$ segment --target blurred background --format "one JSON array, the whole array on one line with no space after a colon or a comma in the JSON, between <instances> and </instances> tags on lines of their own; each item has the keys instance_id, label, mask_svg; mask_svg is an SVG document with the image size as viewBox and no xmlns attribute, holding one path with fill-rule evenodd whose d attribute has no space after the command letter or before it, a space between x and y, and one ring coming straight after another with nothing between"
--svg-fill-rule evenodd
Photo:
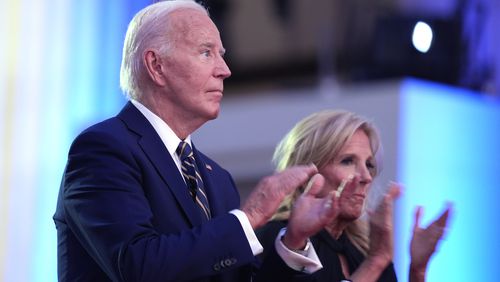
<instances>
[{"instance_id":1,"label":"blurred background","mask_svg":"<svg viewBox=\"0 0 500 282\"><path fill-rule=\"evenodd\" d=\"M232 172L244 199L258 180L273 171L271 159L274 146L296 122L312 112L327 108L346 108L372 118L381 129L384 145L384 170L377 186L383 187L390 179L404 182L406 189L396 208L396 267L400 281L406 281L409 231L413 222L413 210L416 205L425 205L424 224L441 212L446 201L453 201L455 210L450 229L429 269L428 281L497 281L500 273L494 262L500 250L498 218L500 139L500 0L314 0L206 0L200 2L207 6L214 21L220 29L232 75L225 83L225 97L219 119L210 122L193 136L196 145ZM116 114L126 101L119 88L119 73L122 44L127 25L135 13L153 1L84 0L0 0L0 281L56 281L56 233L52 218L69 145L75 136L87 126Z\"/></svg>"}]
</instances>

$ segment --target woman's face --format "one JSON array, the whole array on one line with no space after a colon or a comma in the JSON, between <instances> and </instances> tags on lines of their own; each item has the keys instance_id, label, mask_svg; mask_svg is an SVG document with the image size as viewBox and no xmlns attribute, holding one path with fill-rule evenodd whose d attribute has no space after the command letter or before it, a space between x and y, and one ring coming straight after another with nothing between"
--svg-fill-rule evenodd
<instances>
[{"instance_id":1,"label":"woman's face","mask_svg":"<svg viewBox=\"0 0 500 282\"><path fill-rule=\"evenodd\" d=\"M340 197L340 211L339 218L345 220L354 220L360 217L362 213L364 204L375 170L375 162L369 139L364 130L358 129L348 141L344 145L337 156L318 171L325 177L325 184L320 194L325 195L331 191L336 190L343 180L347 180L352 176L352 181L348 182Z\"/></svg>"}]
</instances>

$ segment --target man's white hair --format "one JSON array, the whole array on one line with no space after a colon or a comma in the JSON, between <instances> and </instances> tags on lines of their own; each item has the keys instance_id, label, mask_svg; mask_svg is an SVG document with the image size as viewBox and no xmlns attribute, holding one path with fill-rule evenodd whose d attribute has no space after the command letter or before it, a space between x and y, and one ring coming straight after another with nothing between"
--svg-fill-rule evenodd
<instances>
[{"instance_id":1,"label":"man's white hair","mask_svg":"<svg viewBox=\"0 0 500 282\"><path fill-rule=\"evenodd\" d=\"M128 98L139 100L141 93L141 89L144 89L147 76L147 72L144 64L143 57L144 53L147 48L153 48L159 51L163 56L167 53L171 47L171 36L169 33L171 24L167 16L172 12L181 9L193 9L201 11L208 15L207 11L204 7L192 0L176 0L174 1L163 1L155 3L144 8L136 14L129 24L125 37L120 74L120 87Z\"/></svg>"}]
</instances>

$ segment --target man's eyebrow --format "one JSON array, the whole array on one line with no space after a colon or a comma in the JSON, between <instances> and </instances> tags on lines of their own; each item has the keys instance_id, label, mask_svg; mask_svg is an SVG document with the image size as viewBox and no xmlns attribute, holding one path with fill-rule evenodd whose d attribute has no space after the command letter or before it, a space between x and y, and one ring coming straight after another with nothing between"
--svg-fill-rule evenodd
<instances>
[{"instance_id":1,"label":"man's eyebrow","mask_svg":"<svg viewBox=\"0 0 500 282\"><path fill-rule=\"evenodd\" d=\"M207 42L203 43L202 44L201 42L200 47L208 48L212 48L216 45L215 44Z\"/></svg>"},{"instance_id":2,"label":"man's eyebrow","mask_svg":"<svg viewBox=\"0 0 500 282\"><path fill-rule=\"evenodd\" d=\"M199 46L203 48L207 48L211 49L215 47L216 45L213 43L205 42L207 43L203 43ZM223 47L222 46L219 52L222 56L223 55L226 53L226 49Z\"/></svg>"}]
</instances>

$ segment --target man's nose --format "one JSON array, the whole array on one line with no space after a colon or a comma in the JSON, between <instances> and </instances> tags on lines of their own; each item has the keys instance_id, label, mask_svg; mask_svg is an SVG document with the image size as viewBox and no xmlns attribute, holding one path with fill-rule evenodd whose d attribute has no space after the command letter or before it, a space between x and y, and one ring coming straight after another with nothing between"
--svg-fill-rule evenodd
<instances>
[{"instance_id":1,"label":"man's nose","mask_svg":"<svg viewBox=\"0 0 500 282\"><path fill-rule=\"evenodd\" d=\"M219 57L216 68L216 76L221 78L224 79L229 77L230 75L231 77L231 72L223 57L221 56L219 56Z\"/></svg>"}]
</instances>

